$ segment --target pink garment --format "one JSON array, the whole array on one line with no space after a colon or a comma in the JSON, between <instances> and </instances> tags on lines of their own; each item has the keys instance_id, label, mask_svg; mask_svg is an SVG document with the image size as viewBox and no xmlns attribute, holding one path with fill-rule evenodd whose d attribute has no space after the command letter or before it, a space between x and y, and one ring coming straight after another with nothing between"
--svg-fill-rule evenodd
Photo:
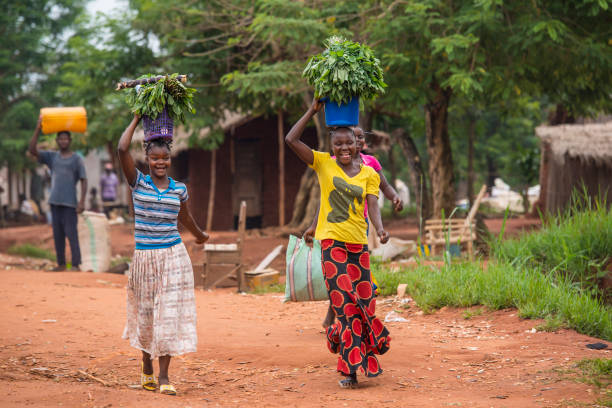
<instances>
[{"instance_id":1,"label":"pink garment","mask_svg":"<svg viewBox=\"0 0 612 408\"><path fill-rule=\"evenodd\" d=\"M360 152L360 156L362 160L365 165L373 168L377 173L381 171L382 167L378 160L374 157L375 156L365 154ZM366 200L364 208L364 215L367 221L368 217L368 207L367 200ZM332 156L331 159L336 159L336 156Z\"/></svg>"},{"instance_id":2,"label":"pink garment","mask_svg":"<svg viewBox=\"0 0 612 408\"><path fill-rule=\"evenodd\" d=\"M361 158L364 164L368 166L373 168L376 172L380 172L382 170L382 166L379 162L374 156L361 153L360 154Z\"/></svg>"}]
</instances>

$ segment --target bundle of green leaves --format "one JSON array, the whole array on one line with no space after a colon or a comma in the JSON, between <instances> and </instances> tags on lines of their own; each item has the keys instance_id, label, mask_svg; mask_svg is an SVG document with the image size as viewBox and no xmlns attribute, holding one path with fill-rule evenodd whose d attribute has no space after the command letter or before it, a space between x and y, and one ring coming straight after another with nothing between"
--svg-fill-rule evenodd
<instances>
[{"instance_id":1,"label":"bundle of green leaves","mask_svg":"<svg viewBox=\"0 0 612 408\"><path fill-rule=\"evenodd\" d=\"M126 100L132 112L142 116L148 116L154 119L167 107L167 112L172 119L185 122L185 112L195 113L195 109L193 106L193 96L196 91L194 88L188 88L177 79L178 73L162 77L157 82L141 85L134 88L126 88L127 95ZM140 77L137 79L143 79L155 77L155 75L148 74Z\"/></svg>"},{"instance_id":2,"label":"bundle of green leaves","mask_svg":"<svg viewBox=\"0 0 612 408\"><path fill-rule=\"evenodd\" d=\"M349 102L353 97L357 96L364 100L372 99L385 90L386 84L383 79L383 72L379 59L375 57L373 52L369 46L334 36L325 41L325 51L310 58L302 74L315 89L315 97L327 97L332 101L339 104Z\"/></svg>"}]
</instances>

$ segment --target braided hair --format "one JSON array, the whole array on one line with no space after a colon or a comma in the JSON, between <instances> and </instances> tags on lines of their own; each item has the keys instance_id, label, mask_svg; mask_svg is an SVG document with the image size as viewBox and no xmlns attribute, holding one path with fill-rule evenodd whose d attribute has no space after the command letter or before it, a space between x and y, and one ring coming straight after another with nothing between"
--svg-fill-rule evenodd
<instances>
[{"instance_id":1,"label":"braided hair","mask_svg":"<svg viewBox=\"0 0 612 408\"><path fill-rule=\"evenodd\" d=\"M155 138L144 142L144 149L146 154L148 155L152 147L163 147L167 148L169 152L171 152L172 142L173 140L170 138Z\"/></svg>"},{"instance_id":2,"label":"braided hair","mask_svg":"<svg viewBox=\"0 0 612 408\"><path fill-rule=\"evenodd\" d=\"M329 132L330 138L333 137L336 132L341 129L346 129L350 131L353 136L354 137L355 137L355 133L353 127L345 126L334 126L336 127L331 127L329 128Z\"/></svg>"}]
</instances>

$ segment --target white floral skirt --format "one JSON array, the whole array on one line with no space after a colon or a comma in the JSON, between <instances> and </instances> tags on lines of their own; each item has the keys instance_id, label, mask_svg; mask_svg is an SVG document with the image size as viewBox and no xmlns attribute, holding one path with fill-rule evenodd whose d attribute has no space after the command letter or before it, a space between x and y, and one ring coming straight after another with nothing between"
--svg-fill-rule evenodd
<instances>
[{"instance_id":1,"label":"white floral skirt","mask_svg":"<svg viewBox=\"0 0 612 408\"><path fill-rule=\"evenodd\" d=\"M146 352L153 358L169 355L174 356L196 351L197 342L195 297L192 265L184 244L179 244L168 248L149 250L135 250L130 270L127 291L127 322L122 338L129 339L131 346Z\"/></svg>"}]
</instances>

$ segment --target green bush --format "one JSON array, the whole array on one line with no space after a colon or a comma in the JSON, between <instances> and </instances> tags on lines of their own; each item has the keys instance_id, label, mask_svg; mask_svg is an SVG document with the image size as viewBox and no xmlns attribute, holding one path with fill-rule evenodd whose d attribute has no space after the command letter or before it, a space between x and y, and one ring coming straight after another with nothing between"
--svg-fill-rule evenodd
<instances>
[{"instance_id":1,"label":"green bush","mask_svg":"<svg viewBox=\"0 0 612 408\"><path fill-rule=\"evenodd\" d=\"M497 259L515 264L518 267L536 267L545 272L565 276L585 289L595 289L597 285L597 279L603 276L603 270L612 255L612 209L607 209L604 203L599 200L593 201L574 195L574 204L566 211L556 216L545 219L544 226L540 231L528 233L517 238L504 241L492 245L492 253Z\"/></svg>"},{"instance_id":2,"label":"green bush","mask_svg":"<svg viewBox=\"0 0 612 408\"><path fill-rule=\"evenodd\" d=\"M22 245L15 245L10 247L7 251L9 254L27 257L44 259L48 259L53 261L57 260L55 254L50 251L46 249L40 248L31 244L24 244Z\"/></svg>"},{"instance_id":3,"label":"green bush","mask_svg":"<svg viewBox=\"0 0 612 408\"><path fill-rule=\"evenodd\" d=\"M383 265L374 264L373 271L381 287L382 295L392 295L400 282L408 285L407 291L422 310L428 314L444 306L467 307L475 305L483 305L492 310L511 308L517 308L522 318L541 318L550 321L549 325L565 326L585 334L612 340L612 307L604 305L597 299L567 279L556 279L553 275L542 274L538 268L517 268L508 262L490 263L485 271L480 263L472 262L453 264L439 268L428 266L419 266L415 269L403 269L397 272L392 272Z\"/></svg>"}]
</instances>

